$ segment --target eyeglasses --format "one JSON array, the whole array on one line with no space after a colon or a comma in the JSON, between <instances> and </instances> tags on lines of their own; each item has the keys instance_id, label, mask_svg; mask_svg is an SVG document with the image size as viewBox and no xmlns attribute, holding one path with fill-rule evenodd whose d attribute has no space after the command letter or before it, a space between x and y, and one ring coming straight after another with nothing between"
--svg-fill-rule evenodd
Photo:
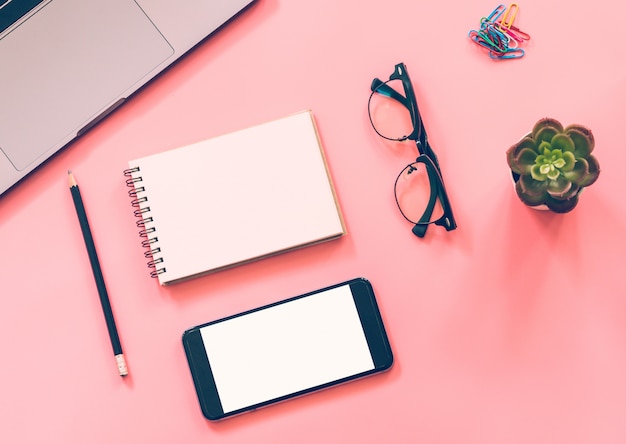
<instances>
[{"instance_id":1,"label":"eyeglasses","mask_svg":"<svg viewBox=\"0 0 626 444\"><path fill-rule=\"evenodd\" d=\"M409 76L404 63L398 63L388 81L384 82L377 78L373 80L371 87L372 92L368 102L368 111L371 124L378 135L388 140L402 142L410 139L416 143L418 155L415 161L407 165L397 176L394 187L394 194L397 206L405 219L414 225L412 232L420 238L425 236L428 226L432 224L444 227L448 232L457 228L445 188L437 158L429 143Z\"/></svg>"}]
</instances>

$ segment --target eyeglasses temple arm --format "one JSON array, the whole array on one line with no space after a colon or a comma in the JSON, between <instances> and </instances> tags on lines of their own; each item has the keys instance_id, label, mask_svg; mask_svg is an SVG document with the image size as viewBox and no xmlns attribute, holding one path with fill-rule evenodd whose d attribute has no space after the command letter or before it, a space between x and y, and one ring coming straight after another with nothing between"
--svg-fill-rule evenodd
<instances>
[{"instance_id":1,"label":"eyeglasses temple arm","mask_svg":"<svg viewBox=\"0 0 626 444\"><path fill-rule=\"evenodd\" d=\"M442 179L439 182L435 176L439 173L427 169L431 192L428 204L422 216L411 230L416 236L421 238L425 236L436 202L438 197L444 209L444 217L435 222L435 225L442 226L448 231L456 229L457 225L452 212Z\"/></svg>"},{"instance_id":2,"label":"eyeglasses temple arm","mask_svg":"<svg viewBox=\"0 0 626 444\"><path fill-rule=\"evenodd\" d=\"M431 192L427 206L424 212L418 221L418 223L414 225L412 231L416 236L421 238L425 236L435 206L436 200L439 195L439 189L435 175L437 174L431 171L430 169L426 168L428 174Z\"/></svg>"}]
</instances>

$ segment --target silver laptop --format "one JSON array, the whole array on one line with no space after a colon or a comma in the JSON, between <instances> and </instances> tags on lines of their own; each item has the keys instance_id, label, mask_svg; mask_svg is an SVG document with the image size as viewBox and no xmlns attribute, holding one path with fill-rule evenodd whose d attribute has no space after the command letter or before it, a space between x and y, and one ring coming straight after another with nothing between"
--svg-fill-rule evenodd
<instances>
[{"instance_id":1,"label":"silver laptop","mask_svg":"<svg viewBox=\"0 0 626 444\"><path fill-rule=\"evenodd\" d=\"M0 0L0 195L4 193L56 152L94 125L133 93L189 50L236 15L255 0Z\"/></svg>"}]
</instances>

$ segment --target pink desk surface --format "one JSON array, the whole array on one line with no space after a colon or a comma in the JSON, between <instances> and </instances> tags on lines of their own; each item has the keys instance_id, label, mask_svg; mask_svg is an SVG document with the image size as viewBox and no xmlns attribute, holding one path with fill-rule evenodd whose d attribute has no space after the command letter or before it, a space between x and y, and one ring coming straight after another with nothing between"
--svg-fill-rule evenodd
<instances>
[{"instance_id":1,"label":"pink desk surface","mask_svg":"<svg viewBox=\"0 0 626 444\"><path fill-rule=\"evenodd\" d=\"M618 24L626 14L626 2L521 2L516 24L532 36L523 59L496 63L466 37L498 3L473 0L458 2L408 1L260 0L258 4L201 46L93 130L0 199L0 346L3 356L0 374L0 441L7 443L252 443L392 442L399 443L626 443L626 290L624 255L626 244L626 200L624 196L626 68L623 31ZM348 232L344 238L165 288L149 278L122 174L128 160L277 118L304 109L314 110ZM358 276L368 277L374 285L397 361L387 373L217 423L209 423L201 415L181 344L181 333L189 327ZM366 108L372 77L387 78L401 60L409 69L432 145L437 152L458 222L456 232L431 227L425 239L416 239L396 209L392 191L397 172L416 156L413 150L391 149L372 132ZM585 192L577 209L566 215L548 214L524 207L513 193L504 151L544 115L593 128L602 173L597 183ZM106 330L67 183L67 170L72 168L82 189L131 374L126 380L117 375ZM203 222L190 216L190 227L201 235Z\"/></svg>"}]
</instances>

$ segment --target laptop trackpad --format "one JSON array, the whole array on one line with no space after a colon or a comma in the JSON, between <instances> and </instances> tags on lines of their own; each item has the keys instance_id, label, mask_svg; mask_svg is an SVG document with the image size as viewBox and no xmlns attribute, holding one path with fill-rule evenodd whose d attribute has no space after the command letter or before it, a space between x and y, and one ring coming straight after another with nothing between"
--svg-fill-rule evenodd
<instances>
[{"instance_id":1,"label":"laptop trackpad","mask_svg":"<svg viewBox=\"0 0 626 444\"><path fill-rule=\"evenodd\" d=\"M11 69L0 69L0 147L18 170L22 170L55 145L66 142L83 127L174 52L171 47L133 0L53 0L25 22L0 41L0 60L11 63Z\"/></svg>"}]
</instances>

